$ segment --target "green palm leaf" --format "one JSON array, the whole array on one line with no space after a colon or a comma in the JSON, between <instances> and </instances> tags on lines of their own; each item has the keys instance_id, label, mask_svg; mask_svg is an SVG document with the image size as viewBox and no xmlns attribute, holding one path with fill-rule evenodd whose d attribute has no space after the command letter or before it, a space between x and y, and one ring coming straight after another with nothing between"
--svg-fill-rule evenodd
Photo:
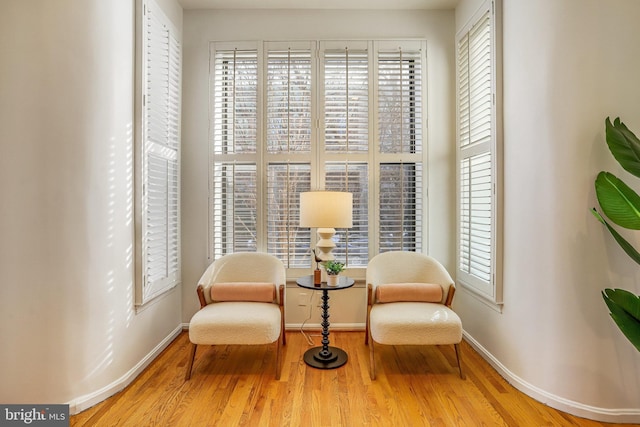
<instances>
[{"instance_id":1,"label":"green palm leaf","mask_svg":"<svg viewBox=\"0 0 640 427\"><path fill-rule=\"evenodd\" d=\"M612 174L607 172L600 172L595 182L598 201L603 211L615 224L629 229L640 230L640 196L622 181ZM621 331L634 346L640 352L640 297L628 291L620 289L606 289L601 293L609 309L611 316ZM606 126L606 140L610 150L614 157L624 169L635 176L640 178L640 141L617 117L612 124L608 117L605 122ZM636 263L640 265L640 253L606 221L594 207L592 213L609 231L620 246Z\"/></svg>"},{"instance_id":2,"label":"green palm leaf","mask_svg":"<svg viewBox=\"0 0 640 427\"><path fill-rule=\"evenodd\" d=\"M620 179L608 172L600 172L595 182L596 195L600 205L607 216L614 223L622 227L636 230L640 230L640 196Z\"/></svg>"},{"instance_id":3,"label":"green palm leaf","mask_svg":"<svg viewBox=\"0 0 640 427\"><path fill-rule=\"evenodd\" d=\"M601 223L605 225L614 238L625 252L629 256L637 263L640 264L640 253L625 239L597 212L595 208L593 208L592 213Z\"/></svg>"},{"instance_id":4,"label":"green palm leaf","mask_svg":"<svg viewBox=\"0 0 640 427\"><path fill-rule=\"evenodd\" d=\"M606 289L601 293L610 311L611 316L618 326L621 331L634 346L640 352L640 298L628 291L621 289Z\"/></svg>"},{"instance_id":5,"label":"green palm leaf","mask_svg":"<svg viewBox=\"0 0 640 427\"><path fill-rule=\"evenodd\" d=\"M619 118L615 118L613 125L608 117L605 122L606 126L606 140L610 150L614 157L625 170L637 177L640 177L640 140L621 122Z\"/></svg>"}]
</instances>

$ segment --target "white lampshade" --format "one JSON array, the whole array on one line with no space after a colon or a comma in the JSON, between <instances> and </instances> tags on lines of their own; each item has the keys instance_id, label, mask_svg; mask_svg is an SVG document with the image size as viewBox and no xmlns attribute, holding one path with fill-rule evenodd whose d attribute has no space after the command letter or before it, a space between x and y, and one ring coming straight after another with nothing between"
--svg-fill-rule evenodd
<instances>
[{"instance_id":1,"label":"white lampshade","mask_svg":"<svg viewBox=\"0 0 640 427\"><path fill-rule=\"evenodd\" d=\"M352 227L352 212L353 198L352 193L332 191L314 191L300 193L300 227L323 228L348 228Z\"/></svg>"}]
</instances>

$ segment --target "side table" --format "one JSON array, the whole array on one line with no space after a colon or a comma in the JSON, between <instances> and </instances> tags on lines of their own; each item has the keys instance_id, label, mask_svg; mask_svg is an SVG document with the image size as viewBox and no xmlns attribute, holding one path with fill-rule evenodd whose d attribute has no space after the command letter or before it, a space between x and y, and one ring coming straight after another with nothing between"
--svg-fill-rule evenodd
<instances>
[{"instance_id":1,"label":"side table","mask_svg":"<svg viewBox=\"0 0 640 427\"><path fill-rule=\"evenodd\" d=\"M303 288L314 290L322 290L322 338L322 347L314 347L306 351L304 355L304 360L307 365L320 369L332 369L337 368L345 364L348 360L348 356L346 352L340 348L329 346L329 303L328 305L329 298L328 291L345 289L354 286L354 279L343 276L339 276L338 285L329 287L325 281L320 285L314 285L312 275L297 279L297 285Z\"/></svg>"}]
</instances>

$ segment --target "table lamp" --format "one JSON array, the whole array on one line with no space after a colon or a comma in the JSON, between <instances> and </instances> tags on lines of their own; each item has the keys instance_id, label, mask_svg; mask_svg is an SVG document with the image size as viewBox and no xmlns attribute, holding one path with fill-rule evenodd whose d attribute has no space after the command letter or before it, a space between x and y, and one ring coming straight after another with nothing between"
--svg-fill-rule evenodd
<instances>
[{"instance_id":1,"label":"table lamp","mask_svg":"<svg viewBox=\"0 0 640 427\"><path fill-rule=\"evenodd\" d=\"M300 226L304 227L317 228L317 232L319 239L316 245L318 250L317 257L323 261L332 260L334 257L331 252L336 245L332 238L335 233L335 228L348 228L352 227L352 213L353 197L351 193L334 191L312 191L300 193Z\"/></svg>"}]
</instances>

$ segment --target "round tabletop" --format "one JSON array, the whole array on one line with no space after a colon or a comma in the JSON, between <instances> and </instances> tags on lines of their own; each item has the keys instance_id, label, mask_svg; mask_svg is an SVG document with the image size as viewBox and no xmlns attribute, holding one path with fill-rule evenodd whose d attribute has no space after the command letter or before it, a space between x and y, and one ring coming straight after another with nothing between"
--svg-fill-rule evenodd
<instances>
[{"instance_id":1,"label":"round tabletop","mask_svg":"<svg viewBox=\"0 0 640 427\"><path fill-rule=\"evenodd\" d=\"M313 275L300 277L296 281L297 285L304 288L315 290L336 290L348 288L353 286L355 282L354 279L344 276L339 276L337 285L333 286L329 286L326 282L323 282L319 285L314 285Z\"/></svg>"}]
</instances>

